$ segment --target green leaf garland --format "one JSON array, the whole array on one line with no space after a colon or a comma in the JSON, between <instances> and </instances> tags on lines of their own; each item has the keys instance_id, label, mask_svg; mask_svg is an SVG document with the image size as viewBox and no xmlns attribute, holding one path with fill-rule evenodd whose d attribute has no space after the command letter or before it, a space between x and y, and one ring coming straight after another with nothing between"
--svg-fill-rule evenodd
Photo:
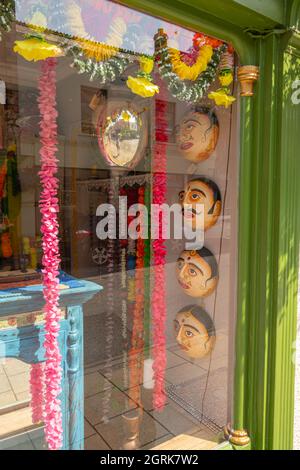
<instances>
[{"instance_id":1,"label":"green leaf garland","mask_svg":"<svg viewBox=\"0 0 300 470\"><path fill-rule=\"evenodd\" d=\"M194 103L199 101L204 96L208 89L216 78L218 69L222 56L227 50L228 46L223 44L216 48L214 50L211 60L208 64L207 69L201 73L195 82L184 81L179 78L177 74L173 72L173 68L165 33L158 33L155 37L155 59L162 79L166 81L168 89L172 95L180 101L190 102Z\"/></svg>"},{"instance_id":2,"label":"green leaf garland","mask_svg":"<svg viewBox=\"0 0 300 470\"><path fill-rule=\"evenodd\" d=\"M130 58L126 55L120 53L119 55L111 58L106 61L99 62L90 58L86 58L81 48L76 45L72 45L65 48L66 55L72 57L73 61L73 65L79 74L88 73L91 81L95 80L99 81L100 84L104 84L108 82L113 82L123 74L130 62Z\"/></svg>"},{"instance_id":3,"label":"green leaf garland","mask_svg":"<svg viewBox=\"0 0 300 470\"><path fill-rule=\"evenodd\" d=\"M1 34L2 31L9 32L11 29L11 25L12 23L15 19L14 6L14 2L10 0L2 0L0 4L0 41L2 37Z\"/></svg>"}]
</instances>

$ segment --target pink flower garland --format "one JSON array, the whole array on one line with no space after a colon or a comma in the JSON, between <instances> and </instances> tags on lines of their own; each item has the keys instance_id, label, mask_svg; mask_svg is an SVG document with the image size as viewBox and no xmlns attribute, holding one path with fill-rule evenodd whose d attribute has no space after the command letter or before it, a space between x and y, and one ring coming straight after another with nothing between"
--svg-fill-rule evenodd
<instances>
[{"instance_id":1,"label":"pink flower garland","mask_svg":"<svg viewBox=\"0 0 300 470\"><path fill-rule=\"evenodd\" d=\"M162 410L166 402L165 383L166 353L166 339L165 335L166 315L166 290L165 285L166 281L165 276L166 248L165 248L163 232L164 222L163 218L156 214L155 226L157 226L159 237L152 242L154 263L154 274L152 298L153 343L153 367L155 383L153 397L154 410ZM154 149L153 174L153 204L163 204L166 200L167 183L166 178L166 166L167 162L166 153L166 147L168 139L166 131L167 127L166 114L166 109L167 103L164 101L156 100L155 112L156 126L156 143Z\"/></svg>"},{"instance_id":2,"label":"pink flower garland","mask_svg":"<svg viewBox=\"0 0 300 470\"><path fill-rule=\"evenodd\" d=\"M36 363L31 365L30 378L31 405L32 417L32 423L35 424L41 422L43 419L44 391L43 382L44 372L43 367L43 363Z\"/></svg>"},{"instance_id":3,"label":"pink flower garland","mask_svg":"<svg viewBox=\"0 0 300 470\"><path fill-rule=\"evenodd\" d=\"M57 194L59 182L56 176L58 169L58 161L55 155L57 150L57 136L56 83L56 59L50 58L42 62L39 84L39 107L41 116L40 131L41 151L40 149L41 169L39 173L42 189L40 197L41 226L43 257L43 293L45 301L45 329L46 333L44 342L46 363L45 368L45 402L44 417L46 441L50 450L59 450L62 445L62 421L61 404L59 397L61 390L61 379L62 375L61 358L58 341L60 316L58 280L60 260L58 232L59 228L57 215L59 211L58 199Z\"/></svg>"}]
</instances>

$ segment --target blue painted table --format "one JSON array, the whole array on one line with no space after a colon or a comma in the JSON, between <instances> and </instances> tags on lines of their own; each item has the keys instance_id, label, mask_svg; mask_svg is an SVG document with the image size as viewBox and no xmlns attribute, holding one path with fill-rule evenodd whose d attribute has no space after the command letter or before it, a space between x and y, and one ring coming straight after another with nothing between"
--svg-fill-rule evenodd
<instances>
[{"instance_id":1,"label":"blue painted table","mask_svg":"<svg viewBox=\"0 0 300 470\"><path fill-rule=\"evenodd\" d=\"M84 438L84 396L83 373L83 314L82 305L93 297L102 287L92 282L79 280L76 286L60 291L60 300L61 316L59 340L60 349L62 356L62 386L61 401L62 405L64 437L63 442L63 450L78 450L83 448ZM34 286L21 289L13 289L8 292L0 290L0 360L6 357L12 357L17 358L29 364L45 361L43 344L45 335L43 317L43 311L44 301L41 286Z\"/></svg>"}]
</instances>

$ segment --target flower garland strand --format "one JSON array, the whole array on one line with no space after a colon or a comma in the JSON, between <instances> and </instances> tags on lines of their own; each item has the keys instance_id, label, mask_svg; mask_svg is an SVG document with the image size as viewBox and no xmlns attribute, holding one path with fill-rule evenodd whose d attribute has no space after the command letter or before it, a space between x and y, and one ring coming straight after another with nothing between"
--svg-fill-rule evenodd
<instances>
[{"instance_id":1,"label":"flower garland strand","mask_svg":"<svg viewBox=\"0 0 300 470\"><path fill-rule=\"evenodd\" d=\"M144 240L145 244L144 253L144 268L145 272L144 279L145 304L144 311L144 334L145 338L144 343L145 351L144 353L146 358L149 359L151 355L150 349L151 339L151 334L150 330L151 326L150 311L150 270L151 248L151 214L150 210L151 198L151 187L149 182L147 181L145 191L145 205L148 211L148 237Z\"/></svg>"},{"instance_id":2,"label":"flower garland strand","mask_svg":"<svg viewBox=\"0 0 300 470\"><path fill-rule=\"evenodd\" d=\"M44 367L43 363L36 363L31 365L30 376L30 387L31 401L30 406L32 414L32 423L35 424L39 423L43 420L44 404Z\"/></svg>"},{"instance_id":3,"label":"flower garland strand","mask_svg":"<svg viewBox=\"0 0 300 470\"><path fill-rule=\"evenodd\" d=\"M122 330L122 339L123 349L122 356L123 378L123 386L124 390L128 390L128 373L127 369L128 357L127 351L128 343L127 325L128 321L127 314L128 316L127 301L127 251L128 239L119 241L119 255L120 263L121 281L120 279L121 287L121 308ZM120 210L119 220L123 221L122 220L127 217L127 213L126 208L121 207ZM122 197L127 197L127 192L125 187L121 187L119 194Z\"/></svg>"},{"instance_id":4,"label":"flower garland strand","mask_svg":"<svg viewBox=\"0 0 300 470\"><path fill-rule=\"evenodd\" d=\"M137 240L135 278L135 303L133 313L133 320L131 342L131 346L128 357L129 375L129 383L131 392L131 397L136 404L142 409L141 392L141 386L143 375L144 343L144 303L145 299L144 292L144 257L145 243L142 237L145 227L145 221L142 221L139 230L139 236ZM145 189L142 185L138 190L138 204L144 206L145 200Z\"/></svg>"},{"instance_id":5,"label":"flower garland strand","mask_svg":"<svg viewBox=\"0 0 300 470\"><path fill-rule=\"evenodd\" d=\"M198 77L200 73L204 72L207 68L207 66L211 59L213 54L213 48L209 45L204 44L202 47L198 48L194 47L187 53L181 53L178 49L169 48L170 60L171 58L173 72L175 72L181 80L186 80L195 81Z\"/></svg>"},{"instance_id":6,"label":"flower garland strand","mask_svg":"<svg viewBox=\"0 0 300 470\"><path fill-rule=\"evenodd\" d=\"M222 87L215 91L208 94L208 98L215 101L216 105L221 106L228 108L237 99L231 95L230 86L232 84L234 77L233 78L234 66L234 59L233 50L230 48L228 48L228 52L224 53L220 63L219 70L219 81Z\"/></svg>"},{"instance_id":7,"label":"flower garland strand","mask_svg":"<svg viewBox=\"0 0 300 470\"><path fill-rule=\"evenodd\" d=\"M156 213L154 216L154 223L157 229L158 238L154 240L152 244L154 263L154 273L152 297L153 346L153 363L154 379L155 383L153 395L153 404L155 410L162 410L166 402L165 383L166 355L166 339L165 335L166 321L166 277L165 273L166 251L164 240L164 223L163 216ZM168 137L166 132L167 128L166 112L167 104L165 101L156 100L155 107L156 137L156 141L154 149L153 173L153 203L160 206L166 202L167 183L166 178L166 169L167 163L166 150Z\"/></svg>"},{"instance_id":8,"label":"flower garland strand","mask_svg":"<svg viewBox=\"0 0 300 470\"><path fill-rule=\"evenodd\" d=\"M45 368L45 400L44 419L46 440L50 450L56 450L62 448L62 416L60 399L62 370L61 365L61 356L59 348L58 339L60 325L59 292L58 284L59 266L60 262L58 232L59 228L57 215L59 211L57 192L59 184L56 174L58 170L58 162L55 155L57 150L57 133L56 86L56 70L57 60L51 58L43 62L41 66L41 74L39 82L39 97L38 101L41 116L40 131L41 150L40 148L41 168L39 173L42 189L40 197L41 227L43 256L42 261L43 267L42 271L43 277L43 293L45 301L45 343L44 341L46 363Z\"/></svg>"},{"instance_id":9,"label":"flower garland strand","mask_svg":"<svg viewBox=\"0 0 300 470\"><path fill-rule=\"evenodd\" d=\"M114 272L115 260L115 235L113 232L113 223L111 223L115 215L114 206L115 208L116 181L114 177L111 177L110 186L108 190L108 200L109 204L108 219L109 223L108 230L107 253L108 257L107 270L107 283L106 287L107 303L107 308L104 326L106 335L105 344L105 373L107 380L111 381L113 373L113 356L112 351L114 335L114 321L115 299L115 276ZM110 386L103 394L103 421L106 425L109 420L109 414L112 390Z\"/></svg>"},{"instance_id":10,"label":"flower garland strand","mask_svg":"<svg viewBox=\"0 0 300 470\"><path fill-rule=\"evenodd\" d=\"M228 46L226 44L222 44L214 49L211 59L208 64L206 70L201 73L196 80L192 82L182 80L174 71L171 57L167 42L168 38L167 34L160 28L154 38L155 44L155 58L162 79L166 81L168 88L172 95L180 101L191 102L197 102L204 96L208 89L216 78L218 69L223 53L227 51Z\"/></svg>"}]
</instances>

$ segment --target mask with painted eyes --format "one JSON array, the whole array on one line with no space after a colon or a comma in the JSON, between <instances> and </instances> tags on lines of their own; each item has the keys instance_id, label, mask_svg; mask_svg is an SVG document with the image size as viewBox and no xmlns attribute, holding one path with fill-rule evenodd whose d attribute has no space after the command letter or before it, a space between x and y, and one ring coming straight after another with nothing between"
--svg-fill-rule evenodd
<instances>
[{"instance_id":1,"label":"mask with painted eyes","mask_svg":"<svg viewBox=\"0 0 300 470\"><path fill-rule=\"evenodd\" d=\"M197 298L209 296L216 288L218 280L218 267L215 258L211 252L204 247L200 250L194 251L190 251L186 250L182 252L177 261L176 268L176 273L179 284L186 294L192 297L196 297Z\"/></svg>"},{"instance_id":2,"label":"mask with painted eyes","mask_svg":"<svg viewBox=\"0 0 300 470\"><path fill-rule=\"evenodd\" d=\"M191 358L202 358L209 354L213 349L215 344L216 338L215 328L212 320L208 314L200 307L196 305L192 305L184 308L177 313L174 322L174 330L177 343L187 356Z\"/></svg>"},{"instance_id":3,"label":"mask with painted eyes","mask_svg":"<svg viewBox=\"0 0 300 470\"><path fill-rule=\"evenodd\" d=\"M180 124L177 129L176 134L176 138L177 146L182 156L186 159L194 163L206 160L212 154L216 147L219 135L219 126L217 116L207 108L203 107L196 107L189 110L182 119Z\"/></svg>"},{"instance_id":4,"label":"mask with painted eyes","mask_svg":"<svg viewBox=\"0 0 300 470\"><path fill-rule=\"evenodd\" d=\"M179 202L182 206L185 223L192 227L193 231L198 230L203 230L205 231L215 225L221 213L222 206L220 190L214 182L205 177L200 177L187 183L185 189L179 193ZM203 213L203 218L199 216Z\"/></svg>"}]
</instances>

